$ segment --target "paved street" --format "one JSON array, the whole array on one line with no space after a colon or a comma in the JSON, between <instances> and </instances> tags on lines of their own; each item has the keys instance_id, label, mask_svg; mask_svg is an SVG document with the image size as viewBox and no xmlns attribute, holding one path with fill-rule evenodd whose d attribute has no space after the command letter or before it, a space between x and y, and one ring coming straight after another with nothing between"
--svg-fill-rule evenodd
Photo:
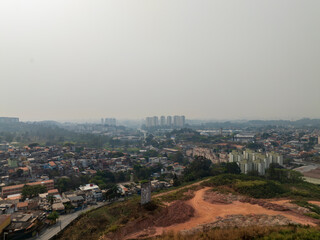
<instances>
[{"instance_id":1,"label":"paved street","mask_svg":"<svg viewBox=\"0 0 320 240\"><path fill-rule=\"evenodd\" d=\"M105 204L106 203L98 203L98 205L91 206L85 209L75 212L71 214L62 215L60 216L58 221L55 225L44 230L37 238L33 238L33 239L42 240L48 240L57 234L75 219L83 212L96 208L97 208Z\"/></svg>"}]
</instances>

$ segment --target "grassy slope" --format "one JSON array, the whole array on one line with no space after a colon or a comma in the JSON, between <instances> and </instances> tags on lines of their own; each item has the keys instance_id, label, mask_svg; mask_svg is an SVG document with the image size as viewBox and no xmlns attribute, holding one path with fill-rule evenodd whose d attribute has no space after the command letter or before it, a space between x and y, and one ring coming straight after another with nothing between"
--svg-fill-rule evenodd
<instances>
[{"instance_id":1,"label":"grassy slope","mask_svg":"<svg viewBox=\"0 0 320 240\"><path fill-rule=\"evenodd\" d=\"M58 235L52 239L75 240L81 239L92 240L96 240L101 236L110 232L114 232L124 225L128 222L138 218L143 218L149 215L149 214L153 214L161 208L159 204L157 209L148 210L148 207L141 207L139 203L140 199L137 197L133 197L129 201L121 202L117 202L107 206L92 210L80 215L77 220L73 222Z\"/></svg>"}]
</instances>

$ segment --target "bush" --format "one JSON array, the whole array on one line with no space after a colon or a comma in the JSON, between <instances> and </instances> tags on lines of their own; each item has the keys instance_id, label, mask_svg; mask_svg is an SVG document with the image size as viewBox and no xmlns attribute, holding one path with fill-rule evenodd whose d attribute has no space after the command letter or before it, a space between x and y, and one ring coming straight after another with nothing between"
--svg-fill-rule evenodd
<instances>
[{"instance_id":1,"label":"bush","mask_svg":"<svg viewBox=\"0 0 320 240\"><path fill-rule=\"evenodd\" d=\"M226 174L222 175L219 175L212 178L208 181L204 182L203 185L213 187L226 186L230 187L240 194L249 195L247 196L258 198L269 198L276 197L286 192L286 191L279 183L272 181L263 179L262 177L243 175Z\"/></svg>"},{"instance_id":2,"label":"bush","mask_svg":"<svg viewBox=\"0 0 320 240\"><path fill-rule=\"evenodd\" d=\"M270 198L278 196L285 192L285 191L280 184L274 182L268 181L255 180L253 181L237 181L234 185L234 189L238 192L242 194L248 195L255 198Z\"/></svg>"},{"instance_id":3,"label":"bush","mask_svg":"<svg viewBox=\"0 0 320 240\"><path fill-rule=\"evenodd\" d=\"M212 187L217 186L221 186L226 185L232 187L233 183L234 183L238 180L246 181L253 180L260 180L263 178L257 177L249 176L241 174L242 175L228 174L223 174L214 177L207 181L202 184L202 185Z\"/></svg>"}]
</instances>

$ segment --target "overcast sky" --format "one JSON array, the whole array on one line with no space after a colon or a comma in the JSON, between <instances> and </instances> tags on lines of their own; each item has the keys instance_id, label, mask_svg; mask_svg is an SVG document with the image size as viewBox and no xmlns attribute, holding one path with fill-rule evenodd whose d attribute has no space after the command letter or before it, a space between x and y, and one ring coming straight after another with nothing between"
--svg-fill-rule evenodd
<instances>
[{"instance_id":1,"label":"overcast sky","mask_svg":"<svg viewBox=\"0 0 320 240\"><path fill-rule=\"evenodd\" d=\"M91 119L105 117L128 118L139 118L156 115L184 115L188 118L223 119L295 119L305 117L320 118L320 0L269 0L261 1L167 0L113 0L0 0L0 116L17 116L24 120L60 120Z\"/></svg>"}]
</instances>

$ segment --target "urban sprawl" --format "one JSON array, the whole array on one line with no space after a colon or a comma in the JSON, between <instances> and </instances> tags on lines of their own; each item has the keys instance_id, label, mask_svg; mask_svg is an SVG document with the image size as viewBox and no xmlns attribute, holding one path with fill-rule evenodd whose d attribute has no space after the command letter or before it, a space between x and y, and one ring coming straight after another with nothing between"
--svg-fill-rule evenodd
<instances>
[{"instance_id":1,"label":"urban sprawl","mask_svg":"<svg viewBox=\"0 0 320 240\"><path fill-rule=\"evenodd\" d=\"M242 174L265 175L268 169L274 167L297 170L306 180L316 184L320 184L320 136L319 125L315 126L306 119L306 124L298 122L266 122L260 121L207 123L199 121L189 121L183 116L148 117L136 127L120 123L114 118L103 118L95 123L58 123L50 121L42 122L20 122L18 118L0 117L0 185L1 189L0 210L0 230L1 238L10 239L25 239L44 234L54 235L78 216L80 212L116 201L123 201L134 195L147 195L141 201L150 201L149 187L152 192L178 185L180 179L188 173L190 164L205 160L218 166L235 166ZM49 226L57 226L58 221L61 227L51 228ZM195 177L190 173L189 178ZM68 218L63 216L73 216Z\"/></svg>"}]
</instances>

